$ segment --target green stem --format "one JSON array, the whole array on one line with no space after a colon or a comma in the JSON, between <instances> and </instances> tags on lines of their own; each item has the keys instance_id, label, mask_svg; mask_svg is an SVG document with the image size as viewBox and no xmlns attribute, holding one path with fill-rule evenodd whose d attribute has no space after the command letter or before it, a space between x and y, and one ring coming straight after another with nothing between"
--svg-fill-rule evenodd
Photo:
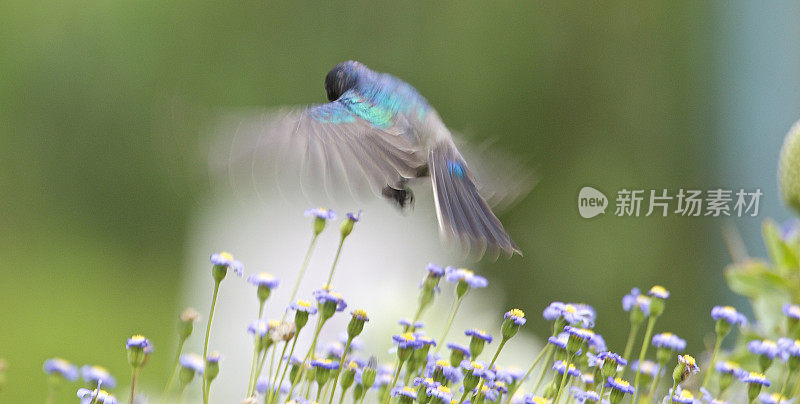
<instances>
[{"instance_id":1,"label":"green stem","mask_svg":"<svg viewBox=\"0 0 800 404\"><path fill-rule=\"evenodd\" d=\"M175 357L173 368L167 384L165 387L164 392L162 396L162 402L166 401L166 397L169 392L174 384L176 379L179 367L179 362L181 353L186 340L185 338L180 338L176 356Z\"/></svg>"},{"instance_id":2,"label":"green stem","mask_svg":"<svg viewBox=\"0 0 800 404\"><path fill-rule=\"evenodd\" d=\"M267 354L270 349L273 348L274 344L271 344L267 349L263 351L262 355L258 358L255 375L253 379L253 385L251 389L248 393L248 397L252 397L255 393L258 378L259 378L263 369L266 359ZM274 355L274 349L273 352ZM269 379L269 374L268 377Z\"/></svg>"},{"instance_id":3,"label":"green stem","mask_svg":"<svg viewBox=\"0 0 800 404\"><path fill-rule=\"evenodd\" d=\"M331 389L332 390L330 395L329 404L332 404L338 381L340 375L343 369L344 363L353 338L348 338L348 339L345 345L341 360L340 361L339 366L336 372L334 379L333 385Z\"/></svg>"},{"instance_id":4,"label":"green stem","mask_svg":"<svg viewBox=\"0 0 800 404\"><path fill-rule=\"evenodd\" d=\"M602 381L601 382L601 386L599 395L601 404L603 402L603 398L605 390L605 380L604 380Z\"/></svg>"},{"instance_id":5,"label":"green stem","mask_svg":"<svg viewBox=\"0 0 800 404\"><path fill-rule=\"evenodd\" d=\"M389 403L391 399L391 392L394 388L396 384L399 377L399 375L403 366L405 362L406 361L402 360L398 357L398 364L397 369L394 375L391 383L387 391L386 395L385 404ZM462 396L462 400L463 402L463 398ZM466 390L465 393L466 395Z\"/></svg>"},{"instance_id":6,"label":"green stem","mask_svg":"<svg viewBox=\"0 0 800 404\"><path fill-rule=\"evenodd\" d=\"M250 397L250 392L253 386L253 378L255 373L256 363L258 358L259 348L259 343L260 339L257 334L254 338L254 346L250 372L248 380L247 397Z\"/></svg>"},{"instance_id":7,"label":"green stem","mask_svg":"<svg viewBox=\"0 0 800 404\"><path fill-rule=\"evenodd\" d=\"M289 368L291 360L299 335L299 329L295 336L294 336L289 355L287 359L286 364L280 378L280 381L275 385L269 387L276 392L272 395L274 396L273 403L277 403L280 392L280 387L274 388L277 386L281 386L283 382L288 368ZM284 347L281 354L281 361L284 356L285 351L288 344L288 342L284 344ZM292 381L292 388L289 393L289 398L294 389L294 381ZM277 372L276 374L276 381L277 379Z\"/></svg>"},{"instance_id":8,"label":"green stem","mask_svg":"<svg viewBox=\"0 0 800 404\"><path fill-rule=\"evenodd\" d=\"M716 357L721 346L722 338L718 335L717 335L710 363L703 380L701 387L706 388L710 380L712 373L712 369L714 369Z\"/></svg>"},{"instance_id":9,"label":"green stem","mask_svg":"<svg viewBox=\"0 0 800 404\"><path fill-rule=\"evenodd\" d=\"M187 385L182 383L179 388L177 399L176 401L177 403L181 403L183 400L184 393Z\"/></svg>"},{"instance_id":10,"label":"green stem","mask_svg":"<svg viewBox=\"0 0 800 404\"><path fill-rule=\"evenodd\" d=\"M338 262L345 238L346 237L342 237L340 240L334 260L332 266L329 276L325 285L325 289L330 289L330 285Z\"/></svg>"},{"instance_id":11,"label":"green stem","mask_svg":"<svg viewBox=\"0 0 800 404\"><path fill-rule=\"evenodd\" d=\"M659 363L658 371L654 377L651 386L650 391L649 391L647 396L646 396L648 404L652 402L652 398L654 395L654 393L658 386L658 384L660 380L661 370L665 368L666 364L666 362L662 363Z\"/></svg>"},{"instance_id":12,"label":"green stem","mask_svg":"<svg viewBox=\"0 0 800 404\"><path fill-rule=\"evenodd\" d=\"M131 370L132 370L131 382L130 395L130 404L134 404L135 386L138 368L132 366Z\"/></svg>"},{"instance_id":13,"label":"green stem","mask_svg":"<svg viewBox=\"0 0 800 404\"><path fill-rule=\"evenodd\" d=\"M302 367L300 372L301 379L305 372L305 365L315 352L317 343L318 337L323 326L325 321L320 313L317 324L314 336L310 347L302 363ZM310 386L311 382L309 382L309 387L304 396L307 400L310 393Z\"/></svg>"},{"instance_id":14,"label":"green stem","mask_svg":"<svg viewBox=\"0 0 800 404\"><path fill-rule=\"evenodd\" d=\"M787 370L787 374L785 379L783 383L779 394L779 398L778 401L781 402L784 398L784 394L788 384L793 372Z\"/></svg>"},{"instance_id":15,"label":"green stem","mask_svg":"<svg viewBox=\"0 0 800 404\"><path fill-rule=\"evenodd\" d=\"M641 365L644 361L654 327L657 317L651 316L648 321L641 350L639 356L638 362L640 366L638 366L635 374L634 389L635 389L634 396L632 400L634 404L638 402L639 388L639 384L641 376L641 369Z\"/></svg>"},{"instance_id":16,"label":"green stem","mask_svg":"<svg viewBox=\"0 0 800 404\"><path fill-rule=\"evenodd\" d=\"M302 263L295 282L290 296L289 303L294 302L301 281L306 271L310 257L317 240L319 233L315 233L312 238ZM281 321L284 321L288 312L288 311L282 315Z\"/></svg>"},{"instance_id":17,"label":"green stem","mask_svg":"<svg viewBox=\"0 0 800 404\"><path fill-rule=\"evenodd\" d=\"M339 404L342 404L344 402L344 398L347 391L347 389L343 389L340 396Z\"/></svg>"},{"instance_id":18,"label":"green stem","mask_svg":"<svg viewBox=\"0 0 800 404\"><path fill-rule=\"evenodd\" d=\"M438 344L433 354L437 354L441 348L441 347L445 345L445 339L454 321L457 312L466 293L461 296L456 298L455 302L453 303L453 307L449 316L445 327L441 336L438 340Z\"/></svg>"},{"instance_id":19,"label":"green stem","mask_svg":"<svg viewBox=\"0 0 800 404\"><path fill-rule=\"evenodd\" d=\"M567 360L565 364L565 369L558 387L557 393L555 398L553 402L554 404L558 404L560 400L561 394L564 389L568 375L570 365L575 354L570 354L567 356Z\"/></svg>"},{"instance_id":20,"label":"green stem","mask_svg":"<svg viewBox=\"0 0 800 404\"><path fill-rule=\"evenodd\" d=\"M637 323L631 323L631 325L623 354L623 358L629 358L639 329L641 326L641 322Z\"/></svg>"},{"instance_id":21,"label":"green stem","mask_svg":"<svg viewBox=\"0 0 800 404\"><path fill-rule=\"evenodd\" d=\"M267 375L266 374L266 378L268 382L272 380L275 356L277 349L277 348L274 343L273 343L271 347L272 349L270 357L270 364L268 369L269 371ZM268 385L268 389L270 389L274 388L274 386ZM268 397L270 393L268 391L267 395Z\"/></svg>"},{"instance_id":22,"label":"green stem","mask_svg":"<svg viewBox=\"0 0 800 404\"><path fill-rule=\"evenodd\" d=\"M548 353L553 345L547 344L540 352L529 369L524 376L520 381L508 394L509 400L511 399L519 388L528 378L539 362L544 356L547 351Z\"/></svg>"},{"instance_id":23,"label":"green stem","mask_svg":"<svg viewBox=\"0 0 800 404\"><path fill-rule=\"evenodd\" d=\"M678 384L678 382L679 381L675 380L673 386L670 396L669 401L669 403L673 403L674 401L674 396L676 392Z\"/></svg>"},{"instance_id":24,"label":"green stem","mask_svg":"<svg viewBox=\"0 0 800 404\"><path fill-rule=\"evenodd\" d=\"M205 361L208 355L208 345L212 323L216 302L218 295L221 280L215 280L215 283L212 298L211 306L207 326L205 337L203 355L203 360ZM203 377L203 400L204 404L208 404L208 384L206 381L205 377Z\"/></svg>"},{"instance_id":25,"label":"green stem","mask_svg":"<svg viewBox=\"0 0 800 404\"><path fill-rule=\"evenodd\" d=\"M553 356L554 350L549 350L551 351L547 354L547 358L545 361L545 365L533 390L534 395L535 394L537 393L546 374Z\"/></svg>"},{"instance_id":26,"label":"green stem","mask_svg":"<svg viewBox=\"0 0 800 404\"><path fill-rule=\"evenodd\" d=\"M492 369L492 368L498 357L502 349L509 339L507 338L503 338L496 351L489 365L488 364L488 369ZM476 392L473 399L477 399L478 394L479 395L484 384L484 380L482 377L481 380L477 387Z\"/></svg>"}]
</instances>

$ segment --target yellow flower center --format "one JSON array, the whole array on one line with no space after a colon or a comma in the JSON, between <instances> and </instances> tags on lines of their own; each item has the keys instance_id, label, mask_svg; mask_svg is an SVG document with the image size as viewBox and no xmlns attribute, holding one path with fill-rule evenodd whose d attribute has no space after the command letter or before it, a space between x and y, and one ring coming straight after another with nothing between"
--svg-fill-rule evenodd
<instances>
[{"instance_id":1,"label":"yellow flower center","mask_svg":"<svg viewBox=\"0 0 800 404\"><path fill-rule=\"evenodd\" d=\"M305 308L309 308L313 305L309 302L304 300L298 300L297 303L297 305Z\"/></svg>"},{"instance_id":2,"label":"yellow flower center","mask_svg":"<svg viewBox=\"0 0 800 404\"><path fill-rule=\"evenodd\" d=\"M567 312L571 313L575 313L577 312L577 308L574 306L570 304L567 304L564 310Z\"/></svg>"},{"instance_id":3,"label":"yellow flower center","mask_svg":"<svg viewBox=\"0 0 800 404\"><path fill-rule=\"evenodd\" d=\"M513 309L509 311L510 315L513 316L523 318L525 317L525 315L523 311L519 309Z\"/></svg>"},{"instance_id":4,"label":"yellow flower center","mask_svg":"<svg viewBox=\"0 0 800 404\"><path fill-rule=\"evenodd\" d=\"M441 367L449 366L449 362L445 360L437 360L436 362L436 366Z\"/></svg>"},{"instance_id":5,"label":"yellow flower center","mask_svg":"<svg viewBox=\"0 0 800 404\"><path fill-rule=\"evenodd\" d=\"M367 316L367 314L365 310L361 309L357 309L352 312L353 316L361 317L366 318Z\"/></svg>"},{"instance_id":6,"label":"yellow flower center","mask_svg":"<svg viewBox=\"0 0 800 404\"><path fill-rule=\"evenodd\" d=\"M657 285L655 286L654 286L650 289L650 293L653 294L662 295L667 293L667 291L664 287Z\"/></svg>"},{"instance_id":7,"label":"yellow flower center","mask_svg":"<svg viewBox=\"0 0 800 404\"><path fill-rule=\"evenodd\" d=\"M410 332L408 332L401 335L401 338L406 341L414 341L415 339L414 335Z\"/></svg>"},{"instance_id":8,"label":"yellow flower center","mask_svg":"<svg viewBox=\"0 0 800 404\"><path fill-rule=\"evenodd\" d=\"M615 378L616 383L620 385L620 386L627 387L630 385L627 381L624 380L619 378Z\"/></svg>"},{"instance_id":9,"label":"yellow flower center","mask_svg":"<svg viewBox=\"0 0 800 404\"><path fill-rule=\"evenodd\" d=\"M234 259L232 255L233 254L231 254L227 252L222 252L218 254L223 258L227 260L232 260Z\"/></svg>"}]
</instances>

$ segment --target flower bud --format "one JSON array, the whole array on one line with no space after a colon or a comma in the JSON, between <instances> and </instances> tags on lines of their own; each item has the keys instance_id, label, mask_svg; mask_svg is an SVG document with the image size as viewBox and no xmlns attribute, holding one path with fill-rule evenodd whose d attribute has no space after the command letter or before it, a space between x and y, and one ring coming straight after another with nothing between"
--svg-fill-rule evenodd
<instances>
[{"instance_id":1,"label":"flower bud","mask_svg":"<svg viewBox=\"0 0 800 404\"><path fill-rule=\"evenodd\" d=\"M187 339L192 333L194 324L199 318L199 313L192 308L188 308L179 315L180 320L178 324L178 330L180 339L183 340Z\"/></svg>"},{"instance_id":2,"label":"flower bud","mask_svg":"<svg viewBox=\"0 0 800 404\"><path fill-rule=\"evenodd\" d=\"M127 340L126 345L128 361L130 366L134 368L138 368L143 365L150 352L152 352L152 347L149 340L143 336L139 335L135 335Z\"/></svg>"},{"instance_id":3,"label":"flower bud","mask_svg":"<svg viewBox=\"0 0 800 404\"><path fill-rule=\"evenodd\" d=\"M210 384L217 376L219 373L219 362L221 358L220 354L216 352L212 352L206 359L204 375L205 380Z\"/></svg>"},{"instance_id":4,"label":"flower bud","mask_svg":"<svg viewBox=\"0 0 800 404\"><path fill-rule=\"evenodd\" d=\"M800 212L800 120L791 127L785 138L781 151L779 161L778 176L781 194L785 203L797 212Z\"/></svg>"},{"instance_id":5,"label":"flower bud","mask_svg":"<svg viewBox=\"0 0 800 404\"><path fill-rule=\"evenodd\" d=\"M351 314L352 316L347 328L348 336L351 340L352 339L359 335L363 330L364 325L369 319L366 312L361 309L352 311Z\"/></svg>"}]
</instances>

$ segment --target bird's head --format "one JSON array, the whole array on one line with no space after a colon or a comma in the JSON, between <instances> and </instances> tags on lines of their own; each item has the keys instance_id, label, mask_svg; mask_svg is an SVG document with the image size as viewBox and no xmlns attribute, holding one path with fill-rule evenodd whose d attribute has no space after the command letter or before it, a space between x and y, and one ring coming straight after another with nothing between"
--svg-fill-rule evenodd
<instances>
[{"instance_id":1,"label":"bird's head","mask_svg":"<svg viewBox=\"0 0 800 404\"><path fill-rule=\"evenodd\" d=\"M337 100L343 93L356 86L358 71L364 67L364 65L356 61L347 61L339 64L329 71L324 82L328 100L333 101Z\"/></svg>"}]
</instances>

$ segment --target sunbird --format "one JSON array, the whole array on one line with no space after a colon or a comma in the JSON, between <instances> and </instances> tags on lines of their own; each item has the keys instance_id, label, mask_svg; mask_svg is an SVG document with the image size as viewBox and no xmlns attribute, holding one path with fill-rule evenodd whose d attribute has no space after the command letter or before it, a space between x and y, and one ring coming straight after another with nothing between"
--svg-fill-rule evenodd
<instances>
[{"instance_id":1,"label":"sunbird","mask_svg":"<svg viewBox=\"0 0 800 404\"><path fill-rule=\"evenodd\" d=\"M445 238L455 239L471 253L482 257L484 253L511 255L521 252L480 193L475 177L457 148L451 133L437 112L413 86L389 74L374 71L358 61L346 61L337 65L326 74L324 86L329 102L288 111L268 117L257 124L259 143L254 152L268 154L276 173L282 178L297 176L319 180L327 187L333 182L343 183L351 189L368 189L384 197L402 209L414 204L414 195L408 184L411 179L430 179L440 231ZM526 192L525 185L517 184L519 193Z\"/></svg>"}]
</instances>

